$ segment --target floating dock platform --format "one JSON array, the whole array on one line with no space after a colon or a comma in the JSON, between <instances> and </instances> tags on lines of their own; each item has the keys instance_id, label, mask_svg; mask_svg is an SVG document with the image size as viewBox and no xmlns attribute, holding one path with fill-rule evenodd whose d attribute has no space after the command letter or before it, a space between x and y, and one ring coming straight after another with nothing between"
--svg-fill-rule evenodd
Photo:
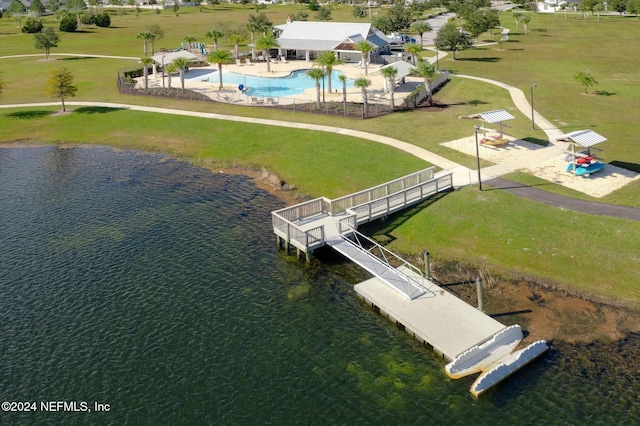
<instances>
[{"instance_id":1,"label":"floating dock platform","mask_svg":"<svg viewBox=\"0 0 640 426\"><path fill-rule=\"evenodd\" d=\"M513 352L524 338L519 324L507 327L444 289L425 279L426 292L417 298L409 299L376 276L355 286L355 291L364 301L394 322L404 327L405 331L434 350L449 361L445 368L446 373L453 379L481 373L471 387L470 392L477 397L544 353L548 348L545 341L538 341L519 351Z\"/></svg>"}]
</instances>

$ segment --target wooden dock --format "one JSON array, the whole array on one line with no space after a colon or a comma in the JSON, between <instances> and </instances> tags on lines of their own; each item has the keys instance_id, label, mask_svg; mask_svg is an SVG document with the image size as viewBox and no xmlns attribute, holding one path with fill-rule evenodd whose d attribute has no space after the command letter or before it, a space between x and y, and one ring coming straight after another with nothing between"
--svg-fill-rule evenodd
<instances>
[{"instance_id":1,"label":"wooden dock","mask_svg":"<svg viewBox=\"0 0 640 426\"><path fill-rule=\"evenodd\" d=\"M429 345L450 362L445 370L452 379L480 373L470 390L476 397L545 352L547 348L545 341L539 341L520 351L513 352L524 337L519 325L507 327L432 282L417 268L357 231L358 225L386 216L420 202L441 192L453 189L451 173L434 174L432 167L378 186L334 200L320 198L272 212L273 228L280 246L284 245L286 251L293 245L299 254L304 251L308 262L310 253L317 248L328 245L375 276L355 286L356 293L369 304L421 341Z\"/></svg>"}]
</instances>

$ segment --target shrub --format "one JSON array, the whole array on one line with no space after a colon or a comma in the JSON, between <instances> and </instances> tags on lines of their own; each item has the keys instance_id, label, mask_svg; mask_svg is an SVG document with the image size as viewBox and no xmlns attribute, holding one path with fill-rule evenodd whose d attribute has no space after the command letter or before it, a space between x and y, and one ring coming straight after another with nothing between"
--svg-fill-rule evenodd
<instances>
[{"instance_id":1,"label":"shrub","mask_svg":"<svg viewBox=\"0 0 640 426\"><path fill-rule=\"evenodd\" d=\"M130 78L135 78L143 76L143 69L142 67L134 69L125 71L123 72L125 79L127 78L132 79Z\"/></svg>"},{"instance_id":2,"label":"shrub","mask_svg":"<svg viewBox=\"0 0 640 426\"><path fill-rule=\"evenodd\" d=\"M60 22L59 29L60 31L67 32L75 32L77 29L78 23L77 25L76 15L69 13L64 15Z\"/></svg>"},{"instance_id":3,"label":"shrub","mask_svg":"<svg viewBox=\"0 0 640 426\"><path fill-rule=\"evenodd\" d=\"M93 25L95 22L95 15L92 13L82 13L80 16L80 20L83 25Z\"/></svg>"},{"instance_id":4,"label":"shrub","mask_svg":"<svg viewBox=\"0 0 640 426\"><path fill-rule=\"evenodd\" d=\"M26 20L25 24L22 28L22 32L31 34L41 32L43 28L43 21L31 17Z\"/></svg>"},{"instance_id":5,"label":"shrub","mask_svg":"<svg viewBox=\"0 0 640 426\"><path fill-rule=\"evenodd\" d=\"M95 25L99 27L109 27L111 23L111 20L109 14L105 12L104 12L95 16Z\"/></svg>"}]
</instances>

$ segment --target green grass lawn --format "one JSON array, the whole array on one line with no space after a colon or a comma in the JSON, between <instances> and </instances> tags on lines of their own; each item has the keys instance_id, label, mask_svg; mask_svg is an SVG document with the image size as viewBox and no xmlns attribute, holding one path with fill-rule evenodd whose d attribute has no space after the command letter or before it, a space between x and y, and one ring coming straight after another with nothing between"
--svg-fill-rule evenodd
<instances>
[{"instance_id":1,"label":"green grass lawn","mask_svg":"<svg viewBox=\"0 0 640 426\"><path fill-rule=\"evenodd\" d=\"M419 247L434 254L434 259L470 259L474 265L491 270L512 279L524 279L569 288L584 295L616 298L633 304L640 302L640 288L637 284L638 264L640 257L640 225L628 221L582 214L520 198L500 190L487 190L480 192L473 188L467 187L427 205L398 214L387 221L372 226L375 237L383 241L390 241L388 247L397 252L419 254L414 248Z\"/></svg>"},{"instance_id":2,"label":"green grass lawn","mask_svg":"<svg viewBox=\"0 0 640 426\"><path fill-rule=\"evenodd\" d=\"M49 116L53 108L0 110L0 141L17 141L93 143L165 153L212 167L242 166L268 169L307 195L337 197L428 166L416 158L385 146L339 135L202 119L95 108L80 108L66 116ZM394 218L390 233L397 238L390 247L408 255L430 250L435 257L455 259L514 277L535 277L538 281L556 283L584 292L640 303L637 288L639 225L635 222L584 215L524 200L496 191L477 192L469 188L448 195L425 209ZM531 83L536 82L535 109L566 132L584 128L593 129L610 139L602 145L604 158L640 172L640 149L634 139L640 100L640 58L633 50L640 20L612 17L584 22L551 15L534 15L529 25L529 36L517 32L511 14L502 14L502 24L513 31L503 50L494 45L459 52L457 62L448 57L439 64L456 72L495 79L521 88L528 95ZM457 117L504 107L516 117L509 132L521 138L545 139L542 130L531 131L529 118L515 109L506 91L489 84L454 77L435 98L448 106L439 112L411 111L364 121L293 113L257 108L125 96L118 93L115 83L116 70L135 65L138 59L67 58L46 62L35 56L0 60L0 78L5 82L0 104L52 101L43 91L50 71L61 65L71 70L80 89L73 100L117 102L331 125L382 134L415 144L472 168L476 159L443 147L440 143L473 134L473 123ZM112 28L87 27L77 34L61 33L61 43L51 53L109 54L137 58L142 56L142 42L135 37L148 24L159 23L167 35L155 48L179 46L184 36L191 35L210 44L204 35L216 22L230 20L245 22L254 9L234 6L181 9L178 18L171 12L112 15ZM13 21L0 18L0 56L43 53L33 48L33 36L20 33ZM640 181L596 201L640 207ZM270 6L264 11L275 25L283 22L290 13L304 9L300 5ZM572 77L573 73L589 68L600 83L586 95ZM350 7L342 6L333 12L334 20L353 20ZM537 184L541 180L519 172L507 177L526 183ZM560 186L544 185L564 195L594 200ZM47 25L56 25L55 19L47 17ZM621 254L619 247L630 247Z\"/></svg>"}]
</instances>

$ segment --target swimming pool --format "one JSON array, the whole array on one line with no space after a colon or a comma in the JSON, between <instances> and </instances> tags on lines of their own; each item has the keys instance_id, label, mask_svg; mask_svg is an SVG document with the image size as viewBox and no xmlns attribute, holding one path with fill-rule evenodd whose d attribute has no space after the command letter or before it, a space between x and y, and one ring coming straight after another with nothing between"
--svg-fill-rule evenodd
<instances>
[{"instance_id":1,"label":"swimming pool","mask_svg":"<svg viewBox=\"0 0 640 426\"><path fill-rule=\"evenodd\" d=\"M306 75L306 70L293 71L289 76L283 77L260 77L235 73L223 70L223 84L227 85L232 84L238 86L241 84L245 87L249 87L247 94L251 96L260 97L275 97L296 95L303 93L304 90L315 87L315 81ZM218 78L218 71L204 73L200 70L195 69L188 72L186 76L186 80L200 81L208 78L210 82L217 86ZM342 83L338 78L342 73L334 70L332 74L331 82L333 91L342 89ZM347 88L353 88L353 80L347 79ZM328 89L328 81L325 79L325 89Z\"/></svg>"}]
</instances>

